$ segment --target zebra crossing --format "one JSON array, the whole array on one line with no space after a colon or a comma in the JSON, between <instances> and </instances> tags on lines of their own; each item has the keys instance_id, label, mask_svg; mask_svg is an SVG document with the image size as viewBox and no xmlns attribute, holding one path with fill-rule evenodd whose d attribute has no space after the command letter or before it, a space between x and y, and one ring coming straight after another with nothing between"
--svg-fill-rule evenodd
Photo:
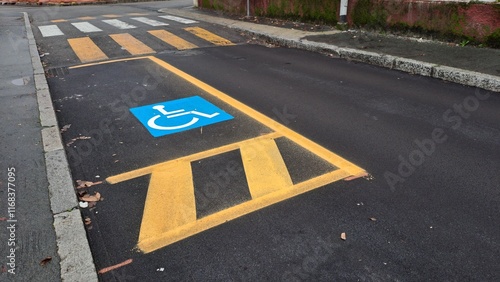
<instances>
[{"instance_id":1,"label":"zebra crossing","mask_svg":"<svg viewBox=\"0 0 500 282\"><path fill-rule=\"evenodd\" d=\"M118 29L134 29L138 26L116 18L121 17L118 15L102 15L105 19L99 20L102 22ZM56 24L39 26L39 29L43 37L63 36L64 34ZM71 23L75 28L84 33L101 32L102 29L86 21L76 22ZM169 23L154 19L142 16L143 17L132 17L131 20L145 24L153 27L164 26L168 26ZM172 21L187 25L190 24L198 23L197 21L193 20L170 15L157 16L168 21ZM95 20L95 17L81 17L80 20ZM62 23L68 21L61 19L59 20L53 20L52 23ZM142 14L134 14L138 16Z\"/></svg>"},{"instance_id":2,"label":"zebra crossing","mask_svg":"<svg viewBox=\"0 0 500 282\"><path fill-rule=\"evenodd\" d=\"M137 13L124 18L119 15L101 15L100 18L94 17L82 17L71 20L53 20L51 24L38 26L41 36L48 39L66 36L76 38L67 38L67 43L80 62L85 63L109 59L116 56L109 52L109 46L97 46L103 42L101 38L110 38L116 47L120 47L122 51L131 55L143 55L156 53L155 49L147 45L147 41L155 47L157 51L173 48L180 50L199 48L200 43L206 42L210 45L223 46L234 45L234 43L227 39L198 26L193 26L198 22L194 20L170 15L165 15L153 17ZM178 33L191 35L187 40L171 32L161 28L169 26L174 21L182 26L187 25L187 27L181 28ZM154 29L132 33L129 31L145 25Z\"/></svg>"}]
</instances>

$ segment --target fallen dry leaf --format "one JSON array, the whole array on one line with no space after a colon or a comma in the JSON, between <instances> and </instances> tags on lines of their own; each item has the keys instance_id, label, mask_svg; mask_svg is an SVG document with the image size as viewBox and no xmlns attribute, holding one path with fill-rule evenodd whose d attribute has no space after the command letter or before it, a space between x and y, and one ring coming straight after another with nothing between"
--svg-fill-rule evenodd
<instances>
[{"instance_id":1,"label":"fallen dry leaf","mask_svg":"<svg viewBox=\"0 0 500 282\"><path fill-rule=\"evenodd\" d=\"M69 125L65 125L61 128L60 133L63 133L67 131L71 126L71 124L67 124Z\"/></svg>"},{"instance_id":2,"label":"fallen dry leaf","mask_svg":"<svg viewBox=\"0 0 500 282\"><path fill-rule=\"evenodd\" d=\"M340 238L345 241L346 239L346 233L344 232L342 232Z\"/></svg>"},{"instance_id":3,"label":"fallen dry leaf","mask_svg":"<svg viewBox=\"0 0 500 282\"><path fill-rule=\"evenodd\" d=\"M344 181L351 181L356 179L364 177L363 178L370 176L369 175L367 172L363 172L361 173L360 173L356 175L352 175L348 177L344 178Z\"/></svg>"},{"instance_id":4,"label":"fallen dry leaf","mask_svg":"<svg viewBox=\"0 0 500 282\"><path fill-rule=\"evenodd\" d=\"M113 270L119 268L128 264L132 263L133 260L132 259L128 259L121 263L108 267L102 269L97 272L100 274L102 274Z\"/></svg>"},{"instance_id":5,"label":"fallen dry leaf","mask_svg":"<svg viewBox=\"0 0 500 282\"><path fill-rule=\"evenodd\" d=\"M90 218L88 217L87 216L84 220L84 224L86 225L90 225L92 223Z\"/></svg>"},{"instance_id":6,"label":"fallen dry leaf","mask_svg":"<svg viewBox=\"0 0 500 282\"><path fill-rule=\"evenodd\" d=\"M52 257L49 256L40 261L40 265L43 266L44 266L52 260Z\"/></svg>"},{"instance_id":7,"label":"fallen dry leaf","mask_svg":"<svg viewBox=\"0 0 500 282\"><path fill-rule=\"evenodd\" d=\"M91 139L91 137L81 136L78 137L71 139L72 140L65 145L68 146L68 147L78 140L84 140Z\"/></svg>"},{"instance_id":8,"label":"fallen dry leaf","mask_svg":"<svg viewBox=\"0 0 500 282\"><path fill-rule=\"evenodd\" d=\"M78 186L76 188L78 189L90 187L94 185L102 184L102 181L93 182L89 181L76 180L76 182Z\"/></svg>"},{"instance_id":9,"label":"fallen dry leaf","mask_svg":"<svg viewBox=\"0 0 500 282\"><path fill-rule=\"evenodd\" d=\"M89 202L95 202L100 201L101 197L100 193L99 192L95 192L95 194L93 195L87 193L80 197L81 202L82 201Z\"/></svg>"},{"instance_id":10,"label":"fallen dry leaf","mask_svg":"<svg viewBox=\"0 0 500 282\"><path fill-rule=\"evenodd\" d=\"M8 219L6 217L2 217L1 216L0 221L5 221Z\"/></svg>"}]
</instances>

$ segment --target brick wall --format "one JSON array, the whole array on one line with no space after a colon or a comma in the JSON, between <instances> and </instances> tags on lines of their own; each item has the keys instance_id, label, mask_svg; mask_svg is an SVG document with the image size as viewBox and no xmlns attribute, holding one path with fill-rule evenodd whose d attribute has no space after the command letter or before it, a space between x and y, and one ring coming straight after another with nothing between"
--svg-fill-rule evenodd
<instances>
[{"instance_id":1,"label":"brick wall","mask_svg":"<svg viewBox=\"0 0 500 282\"><path fill-rule=\"evenodd\" d=\"M500 40L500 4L493 0L484 0L483 3L463 1L403 0L349 0L348 7L347 22L351 26L397 29L405 29L425 33L439 34L446 37L459 38L465 38L479 42L492 39ZM336 24L339 18L340 0L250 0L250 15L298 19L321 22L329 24ZM221 10L232 13L246 15L246 0L198 0L199 7Z\"/></svg>"}]
</instances>

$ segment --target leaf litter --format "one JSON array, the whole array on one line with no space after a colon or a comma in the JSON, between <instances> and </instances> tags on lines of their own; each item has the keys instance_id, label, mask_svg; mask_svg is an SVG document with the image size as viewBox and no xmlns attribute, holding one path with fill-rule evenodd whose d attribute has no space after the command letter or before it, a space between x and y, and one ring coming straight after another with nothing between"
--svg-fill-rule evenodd
<instances>
[{"instance_id":1,"label":"leaf litter","mask_svg":"<svg viewBox=\"0 0 500 282\"><path fill-rule=\"evenodd\" d=\"M68 147L74 143L78 140L84 140L91 139L91 137L85 136L80 136L72 139L70 139L72 140L65 145Z\"/></svg>"},{"instance_id":2,"label":"leaf litter","mask_svg":"<svg viewBox=\"0 0 500 282\"><path fill-rule=\"evenodd\" d=\"M52 260L52 257L51 256L47 256L47 257L41 260L40 263L41 266L44 266Z\"/></svg>"},{"instance_id":3,"label":"leaf litter","mask_svg":"<svg viewBox=\"0 0 500 282\"><path fill-rule=\"evenodd\" d=\"M95 185L102 184L102 181L93 182L91 181L76 180L76 182L78 186L76 188L78 189L87 188Z\"/></svg>"}]
</instances>

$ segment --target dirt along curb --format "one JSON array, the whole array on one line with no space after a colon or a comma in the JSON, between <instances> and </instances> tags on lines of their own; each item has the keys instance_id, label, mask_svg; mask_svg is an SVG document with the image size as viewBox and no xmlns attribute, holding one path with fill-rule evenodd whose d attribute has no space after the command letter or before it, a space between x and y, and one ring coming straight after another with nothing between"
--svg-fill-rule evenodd
<instances>
[{"instance_id":1,"label":"dirt along curb","mask_svg":"<svg viewBox=\"0 0 500 282\"><path fill-rule=\"evenodd\" d=\"M23 12L34 73L35 85L42 129L42 137L44 152L51 208L54 219L54 225L56 236L56 241L60 258L61 276L62 281L98 281L95 267L77 201L67 159L64 150L47 82L27 13Z\"/></svg>"}]
</instances>

